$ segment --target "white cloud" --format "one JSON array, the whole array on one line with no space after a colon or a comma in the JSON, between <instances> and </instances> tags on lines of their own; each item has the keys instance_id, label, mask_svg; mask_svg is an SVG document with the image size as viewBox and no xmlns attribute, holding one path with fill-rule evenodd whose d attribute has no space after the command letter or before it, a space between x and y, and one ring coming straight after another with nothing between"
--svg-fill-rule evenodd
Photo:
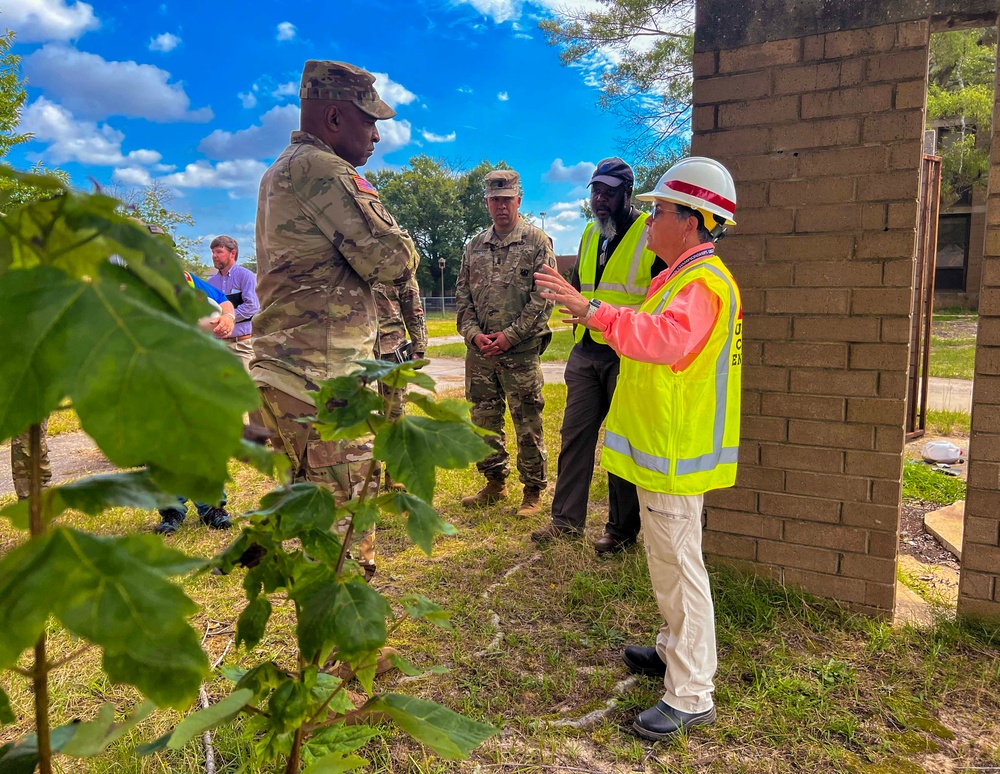
<instances>
[{"instance_id":1,"label":"white cloud","mask_svg":"<svg viewBox=\"0 0 1000 774\"><path fill-rule=\"evenodd\" d=\"M54 40L74 40L85 32L99 27L99 22L94 14L92 6L84 2L75 2L69 5L63 0L7 0L3 3L1 20L4 26L17 31L17 42L40 42Z\"/></svg>"},{"instance_id":2,"label":"white cloud","mask_svg":"<svg viewBox=\"0 0 1000 774\"><path fill-rule=\"evenodd\" d=\"M456 90L460 93L465 94L470 94L474 93L474 90L470 87L460 87Z\"/></svg>"},{"instance_id":3,"label":"white cloud","mask_svg":"<svg viewBox=\"0 0 1000 774\"><path fill-rule=\"evenodd\" d=\"M497 99L504 102L508 101L509 97L508 92L504 91L497 94Z\"/></svg>"},{"instance_id":4,"label":"white cloud","mask_svg":"<svg viewBox=\"0 0 1000 774\"><path fill-rule=\"evenodd\" d=\"M375 79L374 86L380 97L384 101L394 108L400 105L404 105L409 104L416 99L416 95L405 87L389 78L388 74L377 72L373 72Z\"/></svg>"},{"instance_id":5,"label":"white cloud","mask_svg":"<svg viewBox=\"0 0 1000 774\"><path fill-rule=\"evenodd\" d=\"M516 30L521 28L515 21L523 16L524 0L452 0L456 4L469 4L478 12L485 16L491 17L496 24L501 24L507 21L513 21L512 27ZM606 10L606 6L596 0L532 0L532 5L539 6L549 11L570 12L575 13L602 10Z\"/></svg>"},{"instance_id":6,"label":"white cloud","mask_svg":"<svg viewBox=\"0 0 1000 774\"><path fill-rule=\"evenodd\" d=\"M213 166L210 162L200 161L187 165L184 170L166 176L161 180L165 185L180 188L209 189L221 189L228 190L235 194L249 195L256 192L260 179L267 167L263 162L251 159L239 159L230 161L223 161Z\"/></svg>"},{"instance_id":7,"label":"white cloud","mask_svg":"<svg viewBox=\"0 0 1000 774\"><path fill-rule=\"evenodd\" d=\"M260 124L234 132L229 132L217 129L200 142L198 150L210 159L225 160L255 158L275 158L288 143L290 133L299 127L299 107L292 105L275 106L262 116Z\"/></svg>"},{"instance_id":8,"label":"white cloud","mask_svg":"<svg viewBox=\"0 0 1000 774\"><path fill-rule=\"evenodd\" d=\"M278 85L271 93L273 97L278 98L297 96L299 91L299 83L294 81L290 81Z\"/></svg>"},{"instance_id":9,"label":"white cloud","mask_svg":"<svg viewBox=\"0 0 1000 774\"><path fill-rule=\"evenodd\" d=\"M99 125L94 122L75 119L68 109L41 97L24 109L21 128L32 133L35 140L49 144L43 154L57 164L74 161L84 164L103 165L119 165L128 163L136 166L154 164L161 160L161 154L152 150L142 149L123 154L121 147L124 137L123 133L105 124Z\"/></svg>"},{"instance_id":10,"label":"white cloud","mask_svg":"<svg viewBox=\"0 0 1000 774\"><path fill-rule=\"evenodd\" d=\"M279 41L286 41L295 38L297 30L296 26L290 22L284 21L277 25L277 30L276 39Z\"/></svg>"},{"instance_id":11,"label":"white cloud","mask_svg":"<svg viewBox=\"0 0 1000 774\"><path fill-rule=\"evenodd\" d=\"M552 220L563 222L574 221L582 218L582 214L578 209L577 211L565 210L553 216Z\"/></svg>"},{"instance_id":12,"label":"white cloud","mask_svg":"<svg viewBox=\"0 0 1000 774\"><path fill-rule=\"evenodd\" d=\"M411 142L412 129L410 121L391 119L386 121L379 121L377 126L379 131L381 140L376 146L376 154L382 156L408 144Z\"/></svg>"},{"instance_id":13,"label":"white cloud","mask_svg":"<svg viewBox=\"0 0 1000 774\"><path fill-rule=\"evenodd\" d=\"M152 184L153 179L149 172L145 169L140 167L126 167L124 168L116 168L113 173L113 178L118 181L126 185L137 187L145 187Z\"/></svg>"},{"instance_id":14,"label":"white cloud","mask_svg":"<svg viewBox=\"0 0 1000 774\"><path fill-rule=\"evenodd\" d=\"M550 205L549 210L554 212L573 211L579 212L579 208L587 202L587 199L581 199L567 202L558 202Z\"/></svg>"},{"instance_id":15,"label":"white cloud","mask_svg":"<svg viewBox=\"0 0 1000 774\"><path fill-rule=\"evenodd\" d=\"M113 115L145 118L154 122L209 121L214 117L211 108L205 107L191 112L189 99L181 83L169 83L172 74L155 66L128 61L108 61L99 56L60 44L47 44L24 59L24 71L32 86L46 90L47 95L56 99L80 117L97 120Z\"/></svg>"},{"instance_id":16,"label":"white cloud","mask_svg":"<svg viewBox=\"0 0 1000 774\"><path fill-rule=\"evenodd\" d=\"M423 129L421 133L426 142L437 143L446 143L455 141L456 137L456 133L452 132L446 135L439 135Z\"/></svg>"},{"instance_id":17,"label":"white cloud","mask_svg":"<svg viewBox=\"0 0 1000 774\"><path fill-rule=\"evenodd\" d=\"M150 39L148 48L153 51L157 51L166 53L175 49L181 42L180 38L168 32L166 32Z\"/></svg>"},{"instance_id":18,"label":"white cloud","mask_svg":"<svg viewBox=\"0 0 1000 774\"><path fill-rule=\"evenodd\" d=\"M518 39L527 40L533 40L534 38L532 35L524 33L516 33L514 37Z\"/></svg>"},{"instance_id":19,"label":"white cloud","mask_svg":"<svg viewBox=\"0 0 1000 774\"><path fill-rule=\"evenodd\" d=\"M555 183L555 182L570 183L581 185L587 183L597 165L590 162L583 161L567 167L561 158L556 158L543 178L546 182Z\"/></svg>"},{"instance_id":20,"label":"white cloud","mask_svg":"<svg viewBox=\"0 0 1000 774\"><path fill-rule=\"evenodd\" d=\"M240 93L237 95L241 102L243 109L249 109L255 107L257 104L257 97L252 91Z\"/></svg>"}]
</instances>

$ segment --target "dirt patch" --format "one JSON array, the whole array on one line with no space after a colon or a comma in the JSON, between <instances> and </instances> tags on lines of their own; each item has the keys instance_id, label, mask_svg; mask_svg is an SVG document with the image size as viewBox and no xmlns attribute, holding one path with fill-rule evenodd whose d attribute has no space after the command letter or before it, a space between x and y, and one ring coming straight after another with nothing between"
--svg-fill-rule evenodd
<instances>
[{"instance_id":1,"label":"dirt patch","mask_svg":"<svg viewBox=\"0 0 1000 774\"><path fill-rule=\"evenodd\" d=\"M70 432L48 438L49 456L53 474L53 484L59 484L88 475L115 471L116 467L107 460L89 436L82 432ZM0 495L14 493L11 473L10 443L0 446Z\"/></svg>"},{"instance_id":2,"label":"dirt patch","mask_svg":"<svg viewBox=\"0 0 1000 774\"><path fill-rule=\"evenodd\" d=\"M974 317L963 317L958 319L938 321L934 322L932 328L932 335L939 338L948 340L975 339L977 336L978 318Z\"/></svg>"}]
</instances>

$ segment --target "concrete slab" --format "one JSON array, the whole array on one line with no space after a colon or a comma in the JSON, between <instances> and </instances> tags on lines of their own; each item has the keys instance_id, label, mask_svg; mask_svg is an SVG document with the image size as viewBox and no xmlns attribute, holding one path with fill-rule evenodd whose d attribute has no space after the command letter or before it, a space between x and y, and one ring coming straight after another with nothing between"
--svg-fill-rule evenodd
<instances>
[{"instance_id":1,"label":"concrete slab","mask_svg":"<svg viewBox=\"0 0 1000 774\"><path fill-rule=\"evenodd\" d=\"M930 533L950 552L960 560L964 529L964 499L947 506L924 515L924 527Z\"/></svg>"},{"instance_id":2,"label":"concrete slab","mask_svg":"<svg viewBox=\"0 0 1000 774\"><path fill-rule=\"evenodd\" d=\"M912 625L918 627L928 627L934 624L934 615L931 605L915 592L897 580L896 589L896 600L893 621L894 626Z\"/></svg>"}]
</instances>

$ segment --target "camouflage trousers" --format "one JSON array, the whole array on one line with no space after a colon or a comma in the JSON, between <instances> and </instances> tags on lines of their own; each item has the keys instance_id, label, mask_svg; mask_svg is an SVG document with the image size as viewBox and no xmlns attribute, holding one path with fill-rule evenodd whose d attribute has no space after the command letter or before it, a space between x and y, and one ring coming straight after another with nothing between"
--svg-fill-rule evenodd
<instances>
[{"instance_id":1,"label":"camouflage trousers","mask_svg":"<svg viewBox=\"0 0 1000 774\"><path fill-rule=\"evenodd\" d=\"M373 442L371 438L347 442L323 442L311 427L296 420L303 417L315 416L315 409L309 404L270 386L258 385L262 400L260 416L263 425L279 436L271 442L287 455L291 463L293 482L309 482L319 484L332 492L335 502L339 505L360 494L371 466L375 466L368 489L370 497L378 496L380 463L372 458ZM375 573L375 530L373 528L363 534L354 536L351 554L369 578ZM336 522L334 529L344 537L351 520L346 518Z\"/></svg>"},{"instance_id":2,"label":"camouflage trousers","mask_svg":"<svg viewBox=\"0 0 1000 774\"><path fill-rule=\"evenodd\" d=\"M15 491L19 500L27 499L30 495L31 467L30 430L11 438L11 459L12 477ZM42 478L42 486L46 487L50 484L52 476L48 453L48 448L46 439L47 419L41 422L41 454L40 463Z\"/></svg>"},{"instance_id":3,"label":"camouflage trousers","mask_svg":"<svg viewBox=\"0 0 1000 774\"><path fill-rule=\"evenodd\" d=\"M387 420L394 421L403 415L405 404L405 396L406 388L392 388L378 381L378 390L385 404L386 416ZM398 362L393 358L386 357L381 359L394 364Z\"/></svg>"},{"instance_id":4,"label":"camouflage trousers","mask_svg":"<svg viewBox=\"0 0 1000 774\"><path fill-rule=\"evenodd\" d=\"M472 403L471 418L477 425L499 434L485 439L496 451L476 466L489 479L505 479L510 473L509 456L505 446L504 420L505 404L509 407L515 430L517 443L517 464L520 480L524 485L544 489L546 485L546 452L544 447L542 417L544 399L542 394L543 380L539 355L536 351L500 355L488 358L471 349L467 351L465 366L466 398Z\"/></svg>"}]
</instances>

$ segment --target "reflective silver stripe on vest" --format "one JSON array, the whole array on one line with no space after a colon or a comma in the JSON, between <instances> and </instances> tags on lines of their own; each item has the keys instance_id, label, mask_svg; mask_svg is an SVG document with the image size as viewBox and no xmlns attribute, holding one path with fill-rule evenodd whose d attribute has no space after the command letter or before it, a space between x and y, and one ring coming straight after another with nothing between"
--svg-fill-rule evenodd
<instances>
[{"instance_id":1,"label":"reflective silver stripe on vest","mask_svg":"<svg viewBox=\"0 0 1000 774\"><path fill-rule=\"evenodd\" d=\"M738 447L723 447L728 395L729 359L734 332L734 323L736 311L736 296L730 279L717 268L708 264L701 264L697 267L707 269L724 281L730 292L730 315L728 327L728 336L720 352L716 365L716 407L713 431L713 451L697 457L677 460L676 476L710 471L722 464L736 464L738 457ZM670 459L634 449L626 437L605 430L605 446L631 458L637 466L660 473L669 475ZM661 313L666 304L669 292L664 295L653 314Z\"/></svg>"}]
</instances>

